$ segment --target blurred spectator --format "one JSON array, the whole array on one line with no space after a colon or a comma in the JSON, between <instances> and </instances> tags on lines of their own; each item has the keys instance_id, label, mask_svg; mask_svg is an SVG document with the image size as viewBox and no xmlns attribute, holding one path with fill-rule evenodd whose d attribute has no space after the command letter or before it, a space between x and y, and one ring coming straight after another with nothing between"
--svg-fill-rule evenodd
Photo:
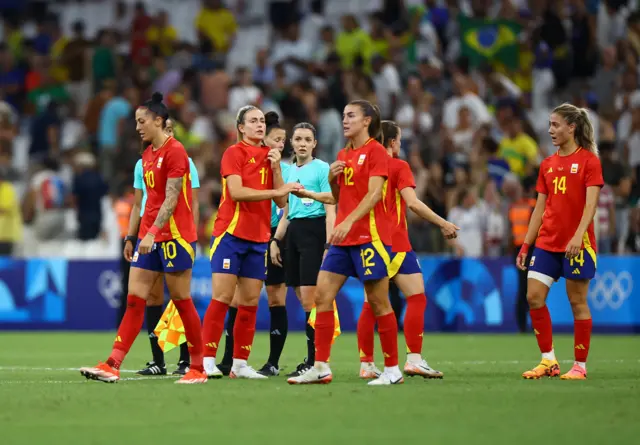
<instances>
[{"instance_id":1,"label":"blurred spectator","mask_svg":"<svg viewBox=\"0 0 640 445\"><path fill-rule=\"evenodd\" d=\"M102 199L107 193L107 186L97 169L96 159L93 154L86 152L79 152L74 157L75 175L73 179L72 192L74 205L78 222L78 229L77 238L82 241L89 241L98 238L102 231L102 224L103 220L102 209Z\"/></svg>"},{"instance_id":2,"label":"blurred spectator","mask_svg":"<svg viewBox=\"0 0 640 445\"><path fill-rule=\"evenodd\" d=\"M196 18L195 24L201 44L212 47L214 53L222 54L226 54L229 50L234 40L237 29L237 24L233 15L228 9L224 7L221 0L202 0L202 8Z\"/></svg>"},{"instance_id":3,"label":"blurred spectator","mask_svg":"<svg viewBox=\"0 0 640 445\"><path fill-rule=\"evenodd\" d=\"M485 245L484 250L484 254L489 257L498 257L504 254L505 240L507 237L507 224L506 219L501 207L501 198L494 181L490 181L485 185L484 198L481 204L485 226L484 241Z\"/></svg>"},{"instance_id":4,"label":"blurred spectator","mask_svg":"<svg viewBox=\"0 0 640 445\"><path fill-rule=\"evenodd\" d=\"M97 37L98 45L95 49L92 58L92 71L94 87L94 91L100 91L103 87L104 82L111 79L116 79L118 69L116 55L114 51L115 43L115 34L108 30L103 30L99 32Z\"/></svg>"},{"instance_id":5,"label":"blurred spectator","mask_svg":"<svg viewBox=\"0 0 640 445\"><path fill-rule=\"evenodd\" d=\"M602 254L609 254L612 250L612 242L615 236L616 227L615 218L615 198L611 186L606 184L601 188L596 215L597 241L598 252Z\"/></svg>"},{"instance_id":6,"label":"blurred spectator","mask_svg":"<svg viewBox=\"0 0 640 445\"><path fill-rule=\"evenodd\" d=\"M604 182L612 188L615 199L615 203L616 213L615 217L616 225L616 232L619 242L616 251L620 251L628 232L629 213L627 204L632 187L632 174L626 163L621 162L617 159L615 147L615 143L608 141L602 141L599 146Z\"/></svg>"},{"instance_id":7,"label":"blurred spectator","mask_svg":"<svg viewBox=\"0 0 640 445\"><path fill-rule=\"evenodd\" d=\"M267 50L263 48L257 51L256 56L256 61L252 76L257 85L264 88L270 85L274 82L275 78L275 72L272 65L269 63Z\"/></svg>"},{"instance_id":8,"label":"blurred spectator","mask_svg":"<svg viewBox=\"0 0 640 445\"><path fill-rule=\"evenodd\" d=\"M251 74L248 68L244 67L239 67L236 71L235 75L236 83L229 91L229 110L232 114L245 105L252 105L259 106L262 94L260 90L253 82Z\"/></svg>"},{"instance_id":9,"label":"blurred spectator","mask_svg":"<svg viewBox=\"0 0 640 445\"><path fill-rule=\"evenodd\" d=\"M72 25L73 35L71 39L65 46L62 56L62 62L66 70L68 78L68 82L66 88L71 98L75 103L81 115L91 95L91 86L88 74L89 70L89 56L90 44L85 35L85 26L83 21L77 21Z\"/></svg>"},{"instance_id":10,"label":"blurred spectator","mask_svg":"<svg viewBox=\"0 0 640 445\"><path fill-rule=\"evenodd\" d=\"M22 217L20 207L19 197L14 186L10 181L10 143L7 141L0 141L0 256L7 256L12 255L15 247L21 240L22 236Z\"/></svg>"},{"instance_id":11,"label":"blurred spectator","mask_svg":"<svg viewBox=\"0 0 640 445\"><path fill-rule=\"evenodd\" d=\"M31 121L30 132L31 142L29 152L31 162L38 162L43 160L48 157L57 157L61 154L60 147L61 129L62 125L60 113L60 106L55 100L47 103L43 111L37 113Z\"/></svg>"},{"instance_id":12,"label":"blurred spectator","mask_svg":"<svg viewBox=\"0 0 640 445\"><path fill-rule=\"evenodd\" d=\"M16 65L14 56L6 43L0 43L0 88L4 100L17 110L21 109L24 91L24 86L25 74L23 69Z\"/></svg>"},{"instance_id":13,"label":"blurred spectator","mask_svg":"<svg viewBox=\"0 0 640 445\"><path fill-rule=\"evenodd\" d=\"M342 31L338 33L336 44L336 51L340 58L342 69L353 69L359 58L365 69L368 68L370 59L373 54L373 43L371 37L365 30L361 28L355 16L351 15L347 15L342 18Z\"/></svg>"},{"instance_id":14,"label":"blurred spectator","mask_svg":"<svg viewBox=\"0 0 640 445\"><path fill-rule=\"evenodd\" d=\"M488 175L491 180L495 182L498 189L502 189L503 180L511 171L508 162L503 158L498 155L499 145L490 137L484 137L481 143L482 153L485 157L486 161Z\"/></svg>"},{"instance_id":15,"label":"blurred spectator","mask_svg":"<svg viewBox=\"0 0 640 445\"><path fill-rule=\"evenodd\" d=\"M146 8L143 2L139 1L135 3L133 19L131 23L131 36L130 59L133 64L139 66L150 66L152 57L151 45L148 38L148 32L151 26L152 21L151 17L147 14Z\"/></svg>"},{"instance_id":16,"label":"blurred spectator","mask_svg":"<svg viewBox=\"0 0 640 445\"><path fill-rule=\"evenodd\" d=\"M636 254L640 253L640 199L636 206L631 213L630 229L625 241L625 252L630 253Z\"/></svg>"},{"instance_id":17,"label":"blurred spectator","mask_svg":"<svg viewBox=\"0 0 640 445\"><path fill-rule=\"evenodd\" d=\"M114 172L115 166L113 161L123 133L123 128L127 123L126 119L130 117L133 110L140 103L138 91L135 87L129 86L122 91L122 94L112 98L105 104L100 115L98 131L97 135L98 143L100 164L104 178L111 178Z\"/></svg>"},{"instance_id":18,"label":"blurred spectator","mask_svg":"<svg viewBox=\"0 0 640 445\"><path fill-rule=\"evenodd\" d=\"M433 127L433 118L430 112L431 101L432 97L422 89L421 81L419 77L415 76L410 76L407 80L405 87L407 95L407 99L398 109L395 118L395 120L402 130L403 150L409 150L412 144L421 138L421 136L430 131Z\"/></svg>"},{"instance_id":19,"label":"blurred spectator","mask_svg":"<svg viewBox=\"0 0 640 445\"><path fill-rule=\"evenodd\" d=\"M29 188L26 195L23 212L25 221L33 227L33 247L36 251L28 253L37 255L43 252L41 243L54 240L62 240L66 238L65 223L65 210L68 196L67 189L60 174L60 163L52 157L47 157L42 162L31 179Z\"/></svg>"},{"instance_id":20,"label":"blurred spectator","mask_svg":"<svg viewBox=\"0 0 640 445\"><path fill-rule=\"evenodd\" d=\"M510 167L511 172L522 178L530 174L538 162L539 156L538 146L534 139L524 132L523 125L523 118L515 114L507 127L505 137L500 141L498 156L506 160Z\"/></svg>"},{"instance_id":21,"label":"blurred spectator","mask_svg":"<svg viewBox=\"0 0 640 445\"><path fill-rule=\"evenodd\" d=\"M395 112L402 90L400 76L396 67L391 63L386 60L383 56L375 55L372 60L373 81L375 88L375 93L381 113L383 119L391 119Z\"/></svg>"},{"instance_id":22,"label":"blurred spectator","mask_svg":"<svg viewBox=\"0 0 640 445\"><path fill-rule=\"evenodd\" d=\"M289 85L301 80L306 76L308 64L312 61L313 49L312 44L301 37L300 31L300 27L298 23L291 23L284 31L282 37L274 47L271 56L271 63L275 65L279 64L283 64L286 78L286 83Z\"/></svg>"},{"instance_id":23,"label":"blurred spectator","mask_svg":"<svg viewBox=\"0 0 640 445\"><path fill-rule=\"evenodd\" d=\"M147 31L147 41L157 53L165 57L171 56L174 52L176 44L178 40L178 33L175 27L170 24L167 12L161 9L155 16L151 25Z\"/></svg>"},{"instance_id":24,"label":"blurred spectator","mask_svg":"<svg viewBox=\"0 0 640 445\"><path fill-rule=\"evenodd\" d=\"M483 243L485 230L485 221L482 216L482 210L477 201L476 191L471 188L464 188L459 191L456 204L449 213L447 219L460 228L458 237L451 242L456 256L475 257L479 257L483 255L484 251Z\"/></svg>"}]
</instances>

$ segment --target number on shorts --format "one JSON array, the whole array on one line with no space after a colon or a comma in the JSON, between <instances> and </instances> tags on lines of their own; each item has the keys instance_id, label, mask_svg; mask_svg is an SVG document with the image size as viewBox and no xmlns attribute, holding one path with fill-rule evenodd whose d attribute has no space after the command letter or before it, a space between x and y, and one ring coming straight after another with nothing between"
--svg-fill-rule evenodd
<instances>
[{"instance_id":1,"label":"number on shorts","mask_svg":"<svg viewBox=\"0 0 640 445\"><path fill-rule=\"evenodd\" d=\"M573 258L570 259L570 266L572 266L574 265L574 261L579 264L580 267L583 267L584 263L584 250L580 250L580 251L577 257Z\"/></svg>"},{"instance_id":2,"label":"number on shorts","mask_svg":"<svg viewBox=\"0 0 640 445\"><path fill-rule=\"evenodd\" d=\"M350 186L354 185L353 177L354 175L354 171L352 167L345 167L343 171L344 177L344 181L345 185Z\"/></svg>"},{"instance_id":3,"label":"number on shorts","mask_svg":"<svg viewBox=\"0 0 640 445\"><path fill-rule=\"evenodd\" d=\"M361 249L360 256L361 254L362 263L364 268L374 267L375 263L372 261L375 254L374 250L371 248L367 248L365 249Z\"/></svg>"},{"instance_id":4,"label":"number on shorts","mask_svg":"<svg viewBox=\"0 0 640 445\"><path fill-rule=\"evenodd\" d=\"M261 183L262 185L266 184L267 180L267 172L268 174L267 168L264 167L260 169L261 181Z\"/></svg>"},{"instance_id":5,"label":"number on shorts","mask_svg":"<svg viewBox=\"0 0 640 445\"><path fill-rule=\"evenodd\" d=\"M174 241L168 241L170 242L165 242L161 244L161 245L165 259L169 260L174 259L177 255L177 251L176 246Z\"/></svg>"},{"instance_id":6,"label":"number on shorts","mask_svg":"<svg viewBox=\"0 0 640 445\"><path fill-rule=\"evenodd\" d=\"M566 194L566 176L562 176L560 177L556 177L553 179L554 189L554 194L558 194L559 190L562 194Z\"/></svg>"},{"instance_id":7,"label":"number on shorts","mask_svg":"<svg viewBox=\"0 0 640 445\"><path fill-rule=\"evenodd\" d=\"M144 175L145 183L148 188L154 188L155 182L154 174L153 171L146 171Z\"/></svg>"}]
</instances>

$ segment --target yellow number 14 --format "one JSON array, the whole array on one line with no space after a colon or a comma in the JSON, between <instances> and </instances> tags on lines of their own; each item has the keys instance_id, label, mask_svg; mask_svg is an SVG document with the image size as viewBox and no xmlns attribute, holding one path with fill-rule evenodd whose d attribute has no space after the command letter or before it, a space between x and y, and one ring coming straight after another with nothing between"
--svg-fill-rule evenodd
<instances>
[{"instance_id":1,"label":"yellow number 14","mask_svg":"<svg viewBox=\"0 0 640 445\"><path fill-rule=\"evenodd\" d=\"M562 176L560 177L556 177L553 179L554 189L554 194L558 194L559 191L563 194L567 193L566 192L566 176Z\"/></svg>"}]
</instances>

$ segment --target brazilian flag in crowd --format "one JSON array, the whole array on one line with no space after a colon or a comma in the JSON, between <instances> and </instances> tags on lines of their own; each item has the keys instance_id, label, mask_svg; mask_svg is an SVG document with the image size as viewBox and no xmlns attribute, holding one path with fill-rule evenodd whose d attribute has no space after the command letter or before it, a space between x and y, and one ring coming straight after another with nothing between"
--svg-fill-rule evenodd
<instances>
[{"instance_id":1,"label":"brazilian flag in crowd","mask_svg":"<svg viewBox=\"0 0 640 445\"><path fill-rule=\"evenodd\" d=\"M518 37L522 27L515 22L501 19L481 19L466 17L460 13L458 18L460 29L462 55L468 57L472 66L476 67L485 62L498 62L513 70L518 67L519 56Z\"/></svg>"}]
</instances>

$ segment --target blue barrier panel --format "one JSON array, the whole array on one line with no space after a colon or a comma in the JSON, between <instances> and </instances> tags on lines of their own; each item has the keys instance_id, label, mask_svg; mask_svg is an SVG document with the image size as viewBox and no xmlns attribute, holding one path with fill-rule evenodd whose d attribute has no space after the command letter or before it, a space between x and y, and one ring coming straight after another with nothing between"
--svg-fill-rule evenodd
<instances>
[{"instance_id":1,"label":"blue barrier panel","mask_svg":"<svg viewBox=\"0 0 640 445\"><path fill-rule=\"evenodd\" d=\"M111 330L115 328L117 310L120 302L120 277L118 261L70 261L62 259L37 259L19 260L0 257L0 330ZM460 259L438 256L422 256L420 260L425 278L425 286L429 301L425 318L426 331L473 332L516 332L515 307L517 297L518 275L511 258L485 259ZM590 287L589 300L596 331L640 332L640 289L634 285L634 278L640 271L640 256L621 257L603 256L598 258L598 272ZM349 279L338 296L337 301L343 331L355 331L363 300L363 289L358 281ZM572 330L573 320L562 278L550 291L548 303L556 331ZM193 270L192 295L199 313L203 316L211 297L211 284L209 264L205 258L198 258ZM289 290L287 300L290 330L304 330L304 315L293 291ZM264 330L269 329L269 312L264 290L258 312L257 329Z\"/></svg>"}]
</instances>

